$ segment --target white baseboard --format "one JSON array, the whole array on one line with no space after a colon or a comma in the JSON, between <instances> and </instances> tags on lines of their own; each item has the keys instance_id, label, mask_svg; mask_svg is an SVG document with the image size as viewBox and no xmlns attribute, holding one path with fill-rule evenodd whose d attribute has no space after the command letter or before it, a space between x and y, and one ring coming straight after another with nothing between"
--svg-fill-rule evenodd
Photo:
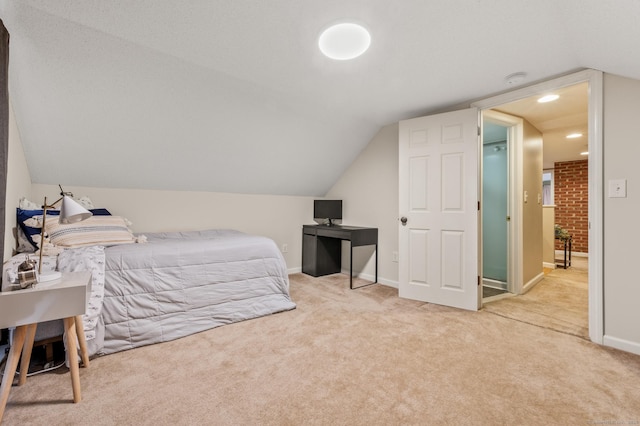
<instances>
[{"instance_id":1,"label":"white baseboard","mask_svg":"<svg viewBox=\"0 0 640 426\"><path fill-rule=\"evenodd\" d=\"M544 273L542 272L528 282L523 286L522 293L520 294L524 294L526 293L530 290L538 283L544 278Z\"/></svg>"},{"instance_id":2,"label":"white baseboard","mask_svg":"<svg viewBox=\"0 0 640 426\"><path fill-rule=\"evenodd\" d=\"M639 355L640 355L640 343L605 335L603 338L603 343L604 345Z\"/></svg>"},{"instance_id":3,"label":"white baseboard","mask_svg":"<svg viewBox=\"0 0 640 426\"><path fill-rule=\"evenodd\" d=\"M378 276L378 283L387 286L392 287L398 289L399 285L397 281L389 280L385 278ZM371 274L364 273L360 273L353 276L364 280L375 281L375 275ZM349 275L349 270L341 269L341 273Z\"/></svg>"},{"instance_id":4,"label":"white baseboard","mask_svg":"<svg viewBox=\"0 0 640 426\"><path fill-rule=\"evenodd\" d=\"M555 269L556 268L556 264L554 263L543 262L543 268Z\"/></svg>"},{"instance_id":5,"label":"white baseboard","mask_svg":"<svg viewBox=\"0 0 640 426\"><path fill-rule=\"evenodd\" d=\"M572 251L571 254L572 257L583 257L587 258L589 257L589 253L579 252ZM555 254L556 258L563 258L564 254L564 251L562 250L555 250Z\"/></svg>"},{"instance_id":6,"label":"white baseboard","mask_svg":"<svg viewBox=\"0 0 640 426\"><path fill-rule=\"evenodd\" d=\"M392 287L398 289L399 285L398 281L389 280L382 277L378 276L378 283L387 286ZM358 277L367 280L374 281L375 277L374 275L364 274L359 274Z\"/></svg>"},{"instance_id":7,"label":"white baseboard","mask_svg":"<svg viewBox=\"0 0 640 426\"><path fill-rule=\"evenodd\" d=\"M387 286L398 289L399 285L398 281L391 280L378 276L378 283ZM365 280L374 281L375 277L376 276L368 274L362 273L357 275L357 277ZM301 273L301 267L296 268L291 268L287 270L289 276L297 273ZM349 275L349 270L341 270L341 274Z\"/></svg>"}]
</instances>

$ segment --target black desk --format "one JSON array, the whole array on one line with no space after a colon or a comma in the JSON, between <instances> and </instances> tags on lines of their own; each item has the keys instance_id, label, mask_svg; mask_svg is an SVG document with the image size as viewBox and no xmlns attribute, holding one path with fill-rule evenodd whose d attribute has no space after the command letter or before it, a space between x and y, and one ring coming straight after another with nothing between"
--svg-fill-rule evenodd
<instances>
[{"instance_id":1,"label":"black desk","mask_svg":"<svg viewBox=\"0 0 640 426\"><path fill-rule=\"evenodd\" d=\"M375 245L375 280L372 284L378 283L378 228L372 228L349 226L303 225L302 264L302 273L317 277L341 272L341 240L350 241L350 289L353 289L353 247Z\"/></svg>"}]
</instances>

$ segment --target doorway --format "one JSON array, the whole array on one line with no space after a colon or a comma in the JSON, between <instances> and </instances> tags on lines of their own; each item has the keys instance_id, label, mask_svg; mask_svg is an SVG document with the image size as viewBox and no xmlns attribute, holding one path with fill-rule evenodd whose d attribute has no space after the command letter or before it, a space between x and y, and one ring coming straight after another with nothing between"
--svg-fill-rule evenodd
<instances>
[{"instance_id":1,"label":"doorway","mask_svg":"<svg viewBox=\"0 0 640 426\"><path fill-rule=\"evenodd\" d=\"M536 95L495 106L488 111L497 111L522 118L527 126L532 126L540 133L542 161L534 166L538 168L540 190L532 188L526 177L523 205L530 212L532 197L543 219L539 241L543 250L543 257L537 268L545 271L542 279L538 280L535 285L514 293L524 293L533 288L518 304L506 301L494 303L507 303L509 316L522 314L525 319L528 311L549 312L545 317L556 318L555 324L571 324L581 330L588 330L590 305L589 292L589 250L587 242L589 231L589 206L593 204L589 197L588 170L588 149L591 138L589 120L589 82L582 82L547 91L560 97L553 103L545 104L537 102L541 95ZM485 192L495 189L495 181L484 182L484 179L493 179L491 167L495 167L491 156L493 139L483 132L483 202L495 204L495 200L486 196ZM567 267L566 261L560 262L563 256L561 244L555 237L556 225L562 228L581 242L573 247L574 266L569 265L570 271L556 271L548 269L557 265L563 268ZM487 260L495 255L484 239L492 240L491 229L485 226L488 220L484 215L491 212L491 207L482 209L483 219L483 278L491 273ZM522 226L528 229L537 225L528 222L532 215L517 218L522 221ZM527 249L522 243L531 244L531 236L526 237L519 247L521 251ZM532 158L523 157L524 167L531 167ZM525 269L524 283L532 277ZM490 311L503 312L492 303ZM562 289L569 280L572 284ZM482 301L487 302L492 300L485 297ZM554 191L559 194L554 200ZM552 178L557 174L557 182ZM484 278L483 286L488 284ZM546 253L551 253L550 260ZM518 311L521 306L524 310Z\"/></svg>"},{"instance_id":2,"label":"doorway","mask_svg":"<svg viewBox=\"0 0 640 426\"><path fill-rule=\"evenodd\" d=\"M509 154L508 127L498 123L491 122L488 118L484 118L482 129L483 134L482 153L482 256L483 268L482 287L483 299L503 294L509 291L508 281L509 257L508 248L509 220Z\"/></svg>"},{"instance_id":3,"label":"doorway","mask_svg":"<svg viewBox=\"0 0 640 426\"><path fill-rule=\"evenodd\" d=\"M588 209L589 227L588 330L591 341L602 345L604 338L603 285L603 156L603 73L596 70L584 70L484 99L470 104L472 108L401 121L399 125L399 224L399 294L403 297L472 310L477 310L482 304L480 280L482 264L479 214L476 208L480 191L479 127L478 114L509 103L584 82L588 83L588 146L591 160L588 167L589 197ZM520 248L530 248L523 238L522 214L527 199L537 202L536 191L542 196L542 175L539 176L539 189L529 192L522 191L522 158L526 155L518 144L513 144L510 155L513 187L512 188L510 274L517 287L529 265L524 263ZM453 213L455 218L465 219L455 226L447 224L448 218L436 216L438 228L417 224L407 213L412 211ZM432 145L441 145L448 151L411 155L410 147L429 149ZM519 131L518 137L524 137L524 126L512 126L510 131ZM412 176L419 185L409 185ZM541 255L540 260L535 267L543 265Z\"/></svg>"}]
</instances>

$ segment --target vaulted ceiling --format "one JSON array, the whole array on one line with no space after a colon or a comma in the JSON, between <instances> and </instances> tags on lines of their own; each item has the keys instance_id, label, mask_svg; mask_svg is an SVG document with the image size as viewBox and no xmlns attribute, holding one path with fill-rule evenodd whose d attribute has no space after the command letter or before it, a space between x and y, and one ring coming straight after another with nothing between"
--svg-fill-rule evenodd
<instances>
[{"instance_id":1,"label":"vaulted ceiling","mask_svg":"<svg viewBox=\"0 0 640 426\"><path fill-rule=\"evenodd\" d=\"M322 0L229 0L225 1L109 0L0 0L0 15L10 34L10 96L33 182L40 183L119 188L160 189L323 196L383 125L514 88L505 83L505 75L525 71L526 75L520 86L585 67L640 79L640 55L636 52L640 33L640 2L633 0L547 0L525 1L497 0ZM364 55L352 61L334 61L323 56L317 48L317 37L327 25L350 18L370 29L372 45Z\"/></svg>"}]
</instances>

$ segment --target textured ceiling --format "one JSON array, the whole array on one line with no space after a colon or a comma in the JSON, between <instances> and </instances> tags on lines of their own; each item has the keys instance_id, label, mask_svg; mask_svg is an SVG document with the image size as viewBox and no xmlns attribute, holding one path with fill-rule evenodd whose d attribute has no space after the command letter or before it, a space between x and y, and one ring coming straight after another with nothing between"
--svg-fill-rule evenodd
<instances>
[{"instance_id":1,"label":"textured ceiling","mask_svg":"<svg viewBox=\"0 0 640 426\"><path fill-rule=\"evenodd\" d=\"M0 0L0 14L11 35L10 93L33 182L85 186L303 195L323 195L383 125L507 90L504 77L519 70L528 73L523 85L578 69L591 68L640 79L640 57L635 46L640 38L640 2L633 0L539 0L533 1L481 0L415 1L355 0L190 1L126 0ZM369 52L354 61L333 61L319 54L316 38L327 25L351 18L369 28L373 39Z\"/></svg>"}]
</instances>

